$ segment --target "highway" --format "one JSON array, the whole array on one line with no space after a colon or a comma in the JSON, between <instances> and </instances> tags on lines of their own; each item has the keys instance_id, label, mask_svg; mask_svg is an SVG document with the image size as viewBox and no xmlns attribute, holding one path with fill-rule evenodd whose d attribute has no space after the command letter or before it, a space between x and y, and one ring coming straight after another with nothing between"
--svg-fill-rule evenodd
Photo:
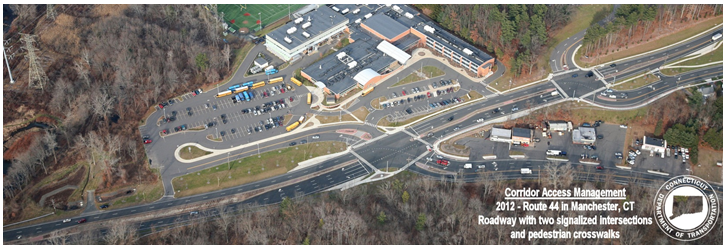
<instances>
[{"instance_id":1,"label":"highway","mask_svg":"<svg viewBox=\"0 0 725 248\"><path fill-rule=\"evenodd\" d=\"M86 218L88 223L80 224L55 221L4 230L3 237L6 242L15 239L19 235L30 237L77 225L89 225L93 223L124 218L162 210L169 211L204 202L231 198L235 194L250 192L267 187L266 191L257 196L229 204L227 210L237 210L249 204L263 205L278 203L282 198L312 194L369 174L387 166L399 168L416 160L422 154L427 152L426 144L457 133L452 130L455 125L464 128L478 124L472 120L482 118L487 120L510 115L512 106L516 105L521 111L584 96L596 103L610 107L625 107L644 103L649 99L676 87L696 82L714 75L722 75L722 67L709 67L686 73L677 77L666 77L649 87L626 91L628 98L614 101L599 98L599 92L605 88L605 82L613 84L615 73L619 80L663 65L665 59L674 60L705 45L709 35L704 36L657 53L617 63L616 67L607 66L595 69L603 76L603 81L584 77L585 72L573 68L569 71L553 69L562 61L562 56L551 54L555 64L552 68L557 74L553 80L501 95L496 95L485 89L485 83L471 81L457 75L457 71L444 66L447 75L414 84L406 87L419 87L443 78L460 80L462 89L476 90L488 97L472 104L462 103L443 110L435 109L425 118L400 131L383 134L374 125L356 124L337 125L311 129L294 135L265 142L256 147L250 147L228 154L234 159L286 147L293 141L298 141L316 134L320 135L322 140L341 140L336 130L350 128L362 130L379 139L373 142L363 142L350 135L343 140L358 144L352 151L313 166L256 182L204 194L174 199L170 181L174 177L222 164L228 158L225 154L192 163L183 163L175 159L172 154L178 144L195 142L211 148L227 148L252 142L251 138L232 139L221 143L210 141L205 138L211 130L195 133L174 134L161 139L157 136L152 144L147 145L147 153L154 163L162 164L162 176L166 192L162 199L154 203L114 210L96 211L85 213L72 219ZM584 180L601 181L610 173L617 183L636 183L654 185L670 177L638 171L607 168L601 171L576 172L576 178ZM521 161L497 160L499 168L492 171L499 178L538 178L538 167L549 161ZM484 174L465 170L458 174L464 162L453 161L447 170L457 173L452 179L414 165L407 168L412 172L435 179L472 181L479 180ZM139 222L141 229L171 224L178 218L191 218L187 210L180 211L177 215ZM189 98L179 105L177 109L184 109L188 106L200 106L212 100L215 92L206 92L200 96ZM164 111L158 111L149 117L146 125L140 128L142 134L156 133L165 127L155 126L155 120L162 116ZM266 80L266 76L244 78L242 74L252 60L245 59L242 68L223 89L229 85L252 80ZM363 106L371 108L368 101L390 93L382 86L370 95L360 99L351 109ZM368 117L372 123L400 109L374 110ZM573 40L577 39L576 35L558 45L554 52L572 53ZM295 69L309 61L311 56L281 71L278 76L289 76ZM298 116L310 111L303 103L291 108L289 113ZM522 176L519 171L522 167L532 168L534 174ZM279 130L253 137L264 137L284 133ZM435 60L423 60L418 63L438 66ZM264 46L258 45L252 49L251 55L262 50ZM307 90L301 86L293 95L300 95ZM421 65L414 64L403 70L412 70ZM501 108L504 113L491 113L495 108ZM207 117L220 114L221 112L207 112ZM391 85L395 79L389 79L382 84ZM424 103L412 103L413 108ZM715 186L718 191L722 192L722 186ZM416 162L426 164L425 158ZM290 185L277 187L282 182ZM183 124L178 120L172 126ZM228 107L236 112L240 108ZM485 81L490 82L496 79L492 77ZM345 169L336 169L343 164ZM484 161L471 161L477 164Z\"/></svg>"}]
</instances>

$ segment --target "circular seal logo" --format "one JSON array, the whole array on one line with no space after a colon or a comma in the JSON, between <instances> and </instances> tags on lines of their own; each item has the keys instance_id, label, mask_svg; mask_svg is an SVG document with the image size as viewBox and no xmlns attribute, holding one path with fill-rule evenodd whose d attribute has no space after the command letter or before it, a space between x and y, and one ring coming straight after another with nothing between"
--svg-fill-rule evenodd
<instances>
[{"instance_id":1,"label":"circular seal logo","mask_svg":"<svg viewBox=\"0 0 725 248\"><path fill-rule=\"evenodd\" d=\"M670 179L662 185L655 196L654 203L654 214L655 220L660 229L669 236L674 239L682 241L690 241L699 239L711 231L715 225L719 214L719 201L715 192L710 184L698 177L687 175L682 175Z\"/></svg>"}]
</instances>

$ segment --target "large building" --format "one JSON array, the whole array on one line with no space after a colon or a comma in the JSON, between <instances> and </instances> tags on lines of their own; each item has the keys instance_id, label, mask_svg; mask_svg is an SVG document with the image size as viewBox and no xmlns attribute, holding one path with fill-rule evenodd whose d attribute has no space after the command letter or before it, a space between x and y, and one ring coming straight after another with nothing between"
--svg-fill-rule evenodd
<instances>
[{"instance_id":1,"label":"large building","mask_svg":"<svg viewBox=\"0 0 725 248\"><path fill-rule=\"evenodd\" d=\"M502 128L500 128L492 127L489 139L492 141L499 142L511 143L512 141L512 134L511 130Z\"/></svg>"},{"instance_id":2,"label":"large building","mask_svg":"<svg viewBox=\"0 0 725 248\"><path fill-rule=\"evenodd\" d=\"M529 129L521 128L513 128L512 131L512 142L515 144L530 144L532 140L533 136L533 130Z\"/></svg>"},{"instance_id":3,"label":"large building","mask_svg":"<svg viewBox=\"0 0 725 248\"><path fill-rule=\"evenodd\" d=\"M325 6L321 6L315 10L311 11L296 19L274 30L267 34L265 45L268 51L281 58L282 60L287 61L296 56L302 55L317 50L320 43L323 43L333 36L342 34L347 27L349 19Z\"/></svg>"},{"instance_id":4,"label":"large building","mask_svg":"<svg viewBox=\"0 0 725 248\"><path fill-rule=\"evenodd\" d=\"M595 143L596 139L596 133L595 128L591 127L577 127L579 128L573 130L572 133L572 141L574 144L578 144L591 145Z\"/></svg>"},{"instance_id":5,"label":"large building","mask_svg":"<svg viewBox=\"0 0 725 248\"><path fill-rule=\"evenodd\" d=\"M377 4L364 5L346 4L335 4L321 7L317 10L309 13L296 25L297 19L268 35L267 42L272 37L276 37L272 43L267 45L268 49L284 60L289 60L296 55L314 51L319 47L315 46L344 30L348 35L349 45L323 58L303 69L301 75L318 86L323 88L326 93L341 96L356 88L368 88L383 80L388 74L406 64L411 57L408 51L416 47L428 47L479 77L485 76L490 72L495 60L492 57L420 16L418 11L405 5ZM315 42L304 41L303 36L296 35L301 27L296 26L305 24L308 16L314 19L329 16L331 21L320 35L311 35L308 39Z\"/></svg>"},{"instance_id":6,"label":"large building","mask_svg":"<svg viewBox=\"0 0 725 248\"><path fill-rule=\"evenodd\" d=\"M643 139L643 144L641 148L642 150L646 150L656 152L662 154L666 151L667 144L666 140L649 137L644 136Z\"/></svg>"}]
</instances>

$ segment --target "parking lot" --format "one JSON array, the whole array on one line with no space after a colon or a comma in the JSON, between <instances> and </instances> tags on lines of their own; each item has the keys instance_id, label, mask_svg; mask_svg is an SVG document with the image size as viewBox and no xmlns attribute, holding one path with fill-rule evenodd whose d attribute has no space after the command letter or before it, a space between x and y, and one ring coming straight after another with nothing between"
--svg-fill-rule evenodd
<instances>
[{"instance_id":1,"label":"parking lot","mask_svg":"<svg viewBox=\"0 0 725 248\"><path fill-rule=\"evenodd\" d=\"M408 87L396 87L397 89L387 94L388 100L380 103L383 110L390 109L391 121L398 121L406 119L413 116L438 110L438 108L443 108L464 102L465 98L459 97L466 94L460 90L460 85L450 80L441 80L430 83L422 83L405 85Z\"/></svg>"},{"instance_id":2,"label":"parking lot","mask_svg":"<svg viewBox=\"0 0 725 248\"><path fill-rule=\"evenodd\" d=\"M161 122L160 126L170 135L180 131L175 128L184 125L186 129L205 128L215 138L220 138L224 140L230 140L262 133L269 136L285 132L283 125L287 120L285 115L291 113L290 109L302 104L300 100L307 96L296 94L291 85L285 83L270 85L246 92L253 93L249 100L237 101L233 99L234 95L217 98L210 94L203 95L209 99L204 103L191 106L181 103L166 106L163 110L168 119L173 120L167 123ZM191 94L185 94L181 98L185 100L193 97L202 97ZM288 85L293 90L286 90Z\"/></svg>"}]
</instances>

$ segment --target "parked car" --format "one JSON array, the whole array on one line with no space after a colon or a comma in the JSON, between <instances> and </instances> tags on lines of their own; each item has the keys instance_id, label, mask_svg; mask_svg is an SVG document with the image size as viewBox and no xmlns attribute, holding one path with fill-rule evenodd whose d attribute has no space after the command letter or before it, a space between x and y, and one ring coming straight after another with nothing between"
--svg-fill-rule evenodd
<instances>
[{"instance_id":1,"label":"parked car","mask_svg":"<svg viewBox=\"0 0 725 248\"><path fill-rule=\"evenodd\" d=\"M301 139L300 144L306 144L307 142L307 140L302 140Z\"/></svg>"},{"instance_id":2,"label":"parked car","mask_svg":"<svg viewBox=\"0 0 725 248\"><path fill-rule=\"evenodd\" d=\"M108 204L104 204L100 206L101 209L105 209L109 207L109 205Z\"/></svg>"}]
</instances>

